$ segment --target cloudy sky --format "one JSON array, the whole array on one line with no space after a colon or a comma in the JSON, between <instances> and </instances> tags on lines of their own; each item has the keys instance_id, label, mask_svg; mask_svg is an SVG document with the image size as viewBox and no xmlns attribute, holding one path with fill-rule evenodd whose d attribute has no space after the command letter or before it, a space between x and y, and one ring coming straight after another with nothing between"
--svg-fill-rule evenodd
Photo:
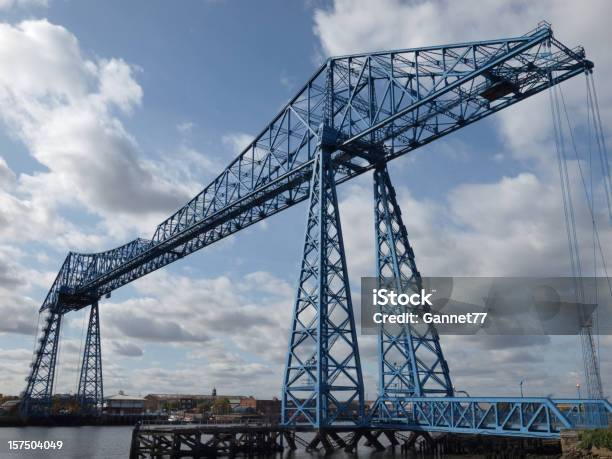
<instances>
[{"instance_id":1,"label":"cloudy sky","mask_svg":"<svg viewBox=\"0 0 612 459\"><path fill-rule=\"evenodd\" d=\"M112 248L136 237L150 238L157 224L207 184L269 120L318 65L329 55L522 35L544 19L552 23L557 38L570 46L582 44L593 61L604 130L612 132L612 89L603 83L612 69L609 22L612 3L605 1L435 1L401 2L397 0L276 1L186 0L181 2L153 1L0 0L0 394L21 392L32 353L40 304L67 251L91 252ZM119 290L101 304L105 393L179 392L209 393L215 385L220 393L278 396L305 221L304 203ZM548 96L544 93L398 160L390 166L422 275L567 275L570 271ZM582 376L579 337L442 337L455 386L474 395L518 395L520 379L527 395L573 396ZM354 300L361 276L373 275L374 261L370 174L341 186L339 196ZM56 390L75 392L85 310L65 317ZM603 274L600 259L594 267L591 229L576 158L569 162L585 274ZM585 78L579 77L562 85L582 159L587 157ZM366 336L359 338L369 399L376 393L375 340ZM595 179L596 211L604 253L610 263L612 236L599 182ZM612 338L599 337L603 383L608 395L612 373ZM586 158L582 170L590 173Z\"/></svg>"}]
</instances>

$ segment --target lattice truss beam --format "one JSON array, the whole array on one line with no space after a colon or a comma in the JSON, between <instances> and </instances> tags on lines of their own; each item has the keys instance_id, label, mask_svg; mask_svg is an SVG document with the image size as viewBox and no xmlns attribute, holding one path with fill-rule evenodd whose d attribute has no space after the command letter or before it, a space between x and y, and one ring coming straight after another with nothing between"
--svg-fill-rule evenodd
<instances>
[{"instance_id":1,"label":"lattice truss beam","mask_svg":"<svg viewBox=\"0 0 612 459\"><path fill-rule=\"evenodd\" d=\"M592 400L558 399L527 397L523 398L491 397L414 397L397 412L395 419L388 419L383 422L386 427L394 425L404 429L462 433L543 438L558 438L561 430L599 427L604 428L608 426L608 418L612 413L612 405L606 400ZM372 426L377 425L377 420L373 420Z\"/></svg>"},{"instance_id":2,"label":"lattice truss beam","mask_svg":"<svg viewBox=\"0 0 612 459\"><path fill-rule=\"evenodd\" d=\"M206 246L306 199L313 168L315 146L322 140L318 138L319 125L326 119L333 130L326 141L333 150L334 180L338 184L369 170L380 157L390 160L539 92L549 87L549 76L555 84L592 68L582 48L571 50L553 38L551 29L545 25L527 35L513 38L329 58L246 149L207 187L182 208L159 225L150 240L137 239L111 251L92 254L70 252L41 309L60 304L63 310L79 309L91 304L94 299Z\"/></svg>"}]
</instances>

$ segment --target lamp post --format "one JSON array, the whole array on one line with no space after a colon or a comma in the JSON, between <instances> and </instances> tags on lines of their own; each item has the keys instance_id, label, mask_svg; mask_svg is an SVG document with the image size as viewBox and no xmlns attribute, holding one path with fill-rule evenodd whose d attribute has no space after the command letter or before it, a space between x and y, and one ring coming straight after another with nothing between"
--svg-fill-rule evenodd
<instances>
[{"instance_id":1,"label":"lamp post","mask_svg":"<svg viewBox=\"0 0 612 459\"><path fill-rule=\"evenodd\" d=\"M520 390L521 398L525 397L524 396L523 391L523 386L524 380L521 380L519 384L520 386Z\"/></svg>"},{"instance_id":2,"label":"lamp post","mask_svg":"<svg viewBox=\"0 0 612 459\"><path fill-rule=\"evenodd\" d=\"M580 384L578 383L577 382L576 387L578 395L578 399L581 399Z\"/></svg>"}]
</instances>

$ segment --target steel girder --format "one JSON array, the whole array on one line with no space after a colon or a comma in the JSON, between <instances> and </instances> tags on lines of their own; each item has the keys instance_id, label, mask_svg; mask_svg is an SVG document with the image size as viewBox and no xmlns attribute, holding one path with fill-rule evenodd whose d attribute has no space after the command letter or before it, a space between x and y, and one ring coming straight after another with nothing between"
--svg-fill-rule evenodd
<instances>
[{"instance_id":1,"label":"steel girder","mask_svg":"<svg viewBox=\"0 0 612 459\"><path fill-rule=\"evenodd\" d=\"M387 419L382 423L375 419L371 420L373 426L395 427L406 430L418 430L473 434L497 435L542 438L558 438L562 429L607 428L612 409L612 405L606 400L582 399L520 398L488 397L413 397L403 406L401 411L396 411L394 419Z\"/></svg>"},{"instance_id":2,"label":"steel girder","mask_svg":"<svg viewBox=\"0 0 612 459\"><path fill-rule=\"evenodd\" d=\"M27 383L25 391L22 394L22 402L20 406L21 413L26 415L41 416L47 415L51 412L55 371L61 328L62 314L54 310L50 310L45 313L41 333L31 366L31 370L29 375L26 379Z\"/></svg>"},{"instance_id":3,"label":"steel girder","mask_svg":"<svg viewBox=\"0 0 612 459\"><path fill-rule=\"evenodd\" d=\"M81 412L91 414L101 414L104 402L101 349L100 325L98 304L96 301L91 307L81 369L77 394Z\"/></svg>"},{"instance_id":4,"label":"steel girder","mask_svg":"<svg viewBox=\"0 0 612 459\"><path fill-rule=\"evenodd\" d=\"M246 149L207 187L182 208L158 226L151 240L138 239L111 251L91 254L70 253L41 308L46 309L58 304L61 292L65 310L78 309L119 287L306 199L313 168L315 146L319 143L318 127L326 118L330 129L331 161L334 165L334 180L338 184L371 169L379 159L391 160L548 88L552 77L553 85L593 68L582 48L570 49L554 39L550 27L543 25L531 33L520 37L336 57L328 59Z\"/></svg>"},{"instance_id":5,"label":"steel girder","mask_svg":"<svg viewBox=\"0 0 612 459\"><path fill-rule=\"evenodd\" d=\"M334 179L329 150L321 147L317 151L312 179L306 232L300 273L289 340L289 346L282 390L282 422L286 425L305 424L318 428L344 422L357 424L362 422L364 410L364 390L356 332Z\"/></svg>"},{"instance_id":6,"label":"steel girder","mask_svg":"<svg viewBox=\"0 0 612 459\"><path fill-rule=\"evenodd\" d=\"M371 415L379 420L395 418L397 411L402 411L404 405L410 402L410 397L418 397L431 394L453 396L453 389L448 367L441 348L437 331L432 324L399 325L395 324L381 324L378 337L379 357L379 391L378 398ZM415 262L414 252L410 244L394 188L391 183L386 164L382 163L374 171L374 215L378 288L387 288L399 293L420 292L422 288L422 279ZM380 312L394 314L405 312L423 313L430 311L427 306L411 307L409 312L405 306L381 306Z\"/></svg>"}]
</instances>

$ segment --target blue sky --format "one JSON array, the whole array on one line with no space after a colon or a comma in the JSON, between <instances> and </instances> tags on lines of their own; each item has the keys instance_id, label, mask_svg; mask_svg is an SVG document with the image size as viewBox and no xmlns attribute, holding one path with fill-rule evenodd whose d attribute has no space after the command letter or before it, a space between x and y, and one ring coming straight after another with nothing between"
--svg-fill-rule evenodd
<instances>
[{"instance_id":1,"label":"blue sky","mask_svg":"<svg viewBox=\"0 0 612 459\"><path fill-rule=\"evenodd\" d=\"M136 1L0 0L0 97L0 314L7 318L0 323L0 393L19 393L31 359L37 310L67 250L97 252L138 237L151 237L156 224L199 190L257 133L327 55L521 35L545 18L551 22L558 38L570 46L583 44L595 64L604 129L611 132L612 91L601 83L612 65L605 43L611 38L605 20L612 8L604 0L579 6L569 1L526 2L360 1ZM101 306L106 393L190 392L207 393L216 385L219 392L277 396L305 222L305 208L302 204L118 291ZM421 272L425 275L565 275L569 268L547 95L542 94L392 163L391 170ZM481 339L444 336L443 343L456 386L473 394L516 395L522 378L528 395L572 395L581 374L579 338ZM354 300L360 276L372 275L374 265L370 175L342 186L339 194ZM58 391L74 391L84 314L67 315L61 353ZM584 78L576 78L563 87L575 123L582 128L585 120ZM370 398L376 392L375 351L373 337L360 337ZM612 379L612 340L600 338L604 384ZM576 198L584 254L589 253L590 231L583 202ZM611 229L601 213L604 248L612 247ZM575 162L570 163L576 196L581 196Z\"/></svg>"}]
</instances>

